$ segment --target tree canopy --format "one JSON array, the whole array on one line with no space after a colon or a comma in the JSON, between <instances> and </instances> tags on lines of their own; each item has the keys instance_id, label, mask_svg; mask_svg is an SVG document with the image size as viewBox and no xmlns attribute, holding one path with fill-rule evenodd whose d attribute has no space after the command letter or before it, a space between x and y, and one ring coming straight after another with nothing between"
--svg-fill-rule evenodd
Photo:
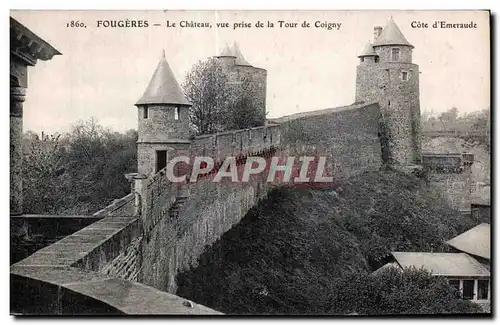
<instances>
[{"instance_id":1,"label":"tree canopy","mask_svg":"<svg viewBox=\"0 0 500 325\"><path fill-rule=\"evenodd\" d=\"M259 126L264 124L265 117L257 99L257 89L251 79L247 78L241 78L235 79L217 58L209 58L194 65L188 73L182 85L185 95L192 104L190 112L191 124L196 134L209 134L228 130L245 128Z\"/></svg>"},{"instance_id":2,"label":"tree canopy","mask_svg":"<svg viewBox=\"0 0 500 325\"><path fill-rule=\"evenodd\" d=\"M48 135L42 132L40 136L33 132L26 132L24 138L23 184L24 212L36 214L41 213L52 214L91 214L106 206L115 199L122 197L130 192L130 185L123 174L137 170L136 149L137 133L133 129L124 134L113 132L102 127L94 119L87 121L80 121L72 127L71 131L63 135Z\"/></svg>"}]
</instances>

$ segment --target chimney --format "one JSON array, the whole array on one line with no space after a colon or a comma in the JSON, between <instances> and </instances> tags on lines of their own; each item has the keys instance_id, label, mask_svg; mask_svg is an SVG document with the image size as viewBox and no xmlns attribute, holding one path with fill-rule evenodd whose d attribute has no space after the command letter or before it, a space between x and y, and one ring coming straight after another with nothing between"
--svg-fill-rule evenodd
<instances>
[{"instance_id":1,"label":"chimney","mask_svg":"<svg viewBox=\"0 0 500 325\"><path fill-rule=\"evenodd\" d=\"M382 33L382 29L384 29L380 26L375 26L374 29L374 41L377 40L377 39L380 35Z\"/></svg>"}]
</instances>

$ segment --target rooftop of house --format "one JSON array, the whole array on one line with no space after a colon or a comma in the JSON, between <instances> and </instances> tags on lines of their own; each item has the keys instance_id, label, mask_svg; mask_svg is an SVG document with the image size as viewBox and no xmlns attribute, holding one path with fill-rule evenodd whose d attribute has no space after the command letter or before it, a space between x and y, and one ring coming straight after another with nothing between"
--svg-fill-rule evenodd
<instances>
[{"instance_id":1,"label":"rooftop of house","mask_svg":"<svg viewBox=\"0 0 500 325\"><path fill-rule=\"evenodd\" d=\"M485 267L472 257L464 253L440 253L418 252L392 252L392 254L399 266L402 268L414 267L418 269L423 268L431 272L431 274L436 276L459 277L473 276L490 277L490 272Z\"/></svg>"},{"instance_id":2,"label":"rooftop of house","mask_svg":"<svg viewBox=\"0 0 500 325\"><path fill-rule=\"evenodd\" d=\"M162 56L145 92L136 104L137 105L160 104L169 104L190 106L191 104L185 97L168 63L165 57L165 51L163 51Z\"/></svg>"},{"instance_id":3,"label":"rooftop of house","mask_svg":"<svg viewBox=\"0 0 500 325\"><path fill-rule=\"evenodd\" d=\"M399 28L394 21L392 17L391 17L386 25L383 29L381 34L377 37L372 46L395 45L401 45L413 47L413 45L409 43Z\"/></svg>"},{"instance_id":4,"label":"rooftop of house","mask_svg":"<svg viewBox=\"0 0 500 325\"><path fill-rule=\"evenodd\" d=\"M483 223L469 230L446 242L449 245L463 252L480 257L490 260L490 225L486 223Z\"/></svg>"}]
</instances>

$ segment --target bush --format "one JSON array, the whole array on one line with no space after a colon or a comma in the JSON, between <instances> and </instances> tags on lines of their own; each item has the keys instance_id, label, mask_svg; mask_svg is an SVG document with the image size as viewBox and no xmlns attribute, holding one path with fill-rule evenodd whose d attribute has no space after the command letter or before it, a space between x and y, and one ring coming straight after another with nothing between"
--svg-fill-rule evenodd
<instances>
[{"instance_id":1,"label":"bush","mask_svg":"<svg viewBox=\"0 0 500 325\"><path fill-rule=\"evenodd\" d=\"M103 128L93 120L77 123L67 135L48 136L43 133L39 136L32 132L26 132L24 140L25 152L23 164L23 180L24 212L36 214L91 214L106 206L114 200L130 193L130 185L123 174L137 170L137 152L136 148L137 132L132 130L123 135Z\"/></svg>"},{"instance_id":2,"label":"bush","mask_svg":"<svg viewBox=\"0 0 500 325\"><path fill-rule=\"evenodd\" d=\"M461 300L460 292L450 285L446 279L433 276L425 270L410 269L402 270L390 267L374 274L353 274L337 280L328 299L330 306L329 312L335 314L355 313L364 315L419 314L473 313L481 312L481 308L472 302Z\"/></svg>"}]
</instances>

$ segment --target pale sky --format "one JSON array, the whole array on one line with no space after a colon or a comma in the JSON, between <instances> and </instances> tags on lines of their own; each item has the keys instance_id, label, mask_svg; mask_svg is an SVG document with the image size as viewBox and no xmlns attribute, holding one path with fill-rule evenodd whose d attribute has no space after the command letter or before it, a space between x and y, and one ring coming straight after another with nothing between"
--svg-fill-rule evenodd
<instances>
[{"instance_id":1,"label":"pale sky","mask_svg":"<svg viewBox=\"0 0 500 325\"><path fill-rule=\"evenodd\" d=\"M63 54L29 68L29 85L24 106L24 130L55 132L64 132L79 119L87 120L94 116L102 125L121 132L137 127L137 109L134 105L144 92L164 49L169 63L180 84L188 70L198 61L217 54L217 49L237 41L245 59L253 65L267 70L267 109L269 117L277 117L290 114L351 104L354 100L357 55L372 38L374 25L384 26L391 15L409 42L414 45L413 62L420 66L420 91L421 109L438 113L455 106L462 113L488 108L490 104L490 38L487 12L458 11L218 11L111 11L11 11L11 16L40 36ZM97 28L97 20L126 20L148 20L150 28ZM178 23L182 20L212 23L213 28L179 28L153 27L154 22L165 24L167 20ZM450 23L475 22L477 29L430 29L435 20L443 20ZM305 19L311 23L311 28L279 28L277 20L302 23ZM341 24L340 30L330 30L313 27L316 21ZM88 28L67 28L66 23L72 20L84 21ZM275 28L257 28L253 26L258 20L275 22ZM412 21L429 22L429 29L411 28ZM245 21L253 24L252 28L233 29L232 24ZM216 28L215 20L230 23L230 28Z\"/></svg>"}]
</instances>

